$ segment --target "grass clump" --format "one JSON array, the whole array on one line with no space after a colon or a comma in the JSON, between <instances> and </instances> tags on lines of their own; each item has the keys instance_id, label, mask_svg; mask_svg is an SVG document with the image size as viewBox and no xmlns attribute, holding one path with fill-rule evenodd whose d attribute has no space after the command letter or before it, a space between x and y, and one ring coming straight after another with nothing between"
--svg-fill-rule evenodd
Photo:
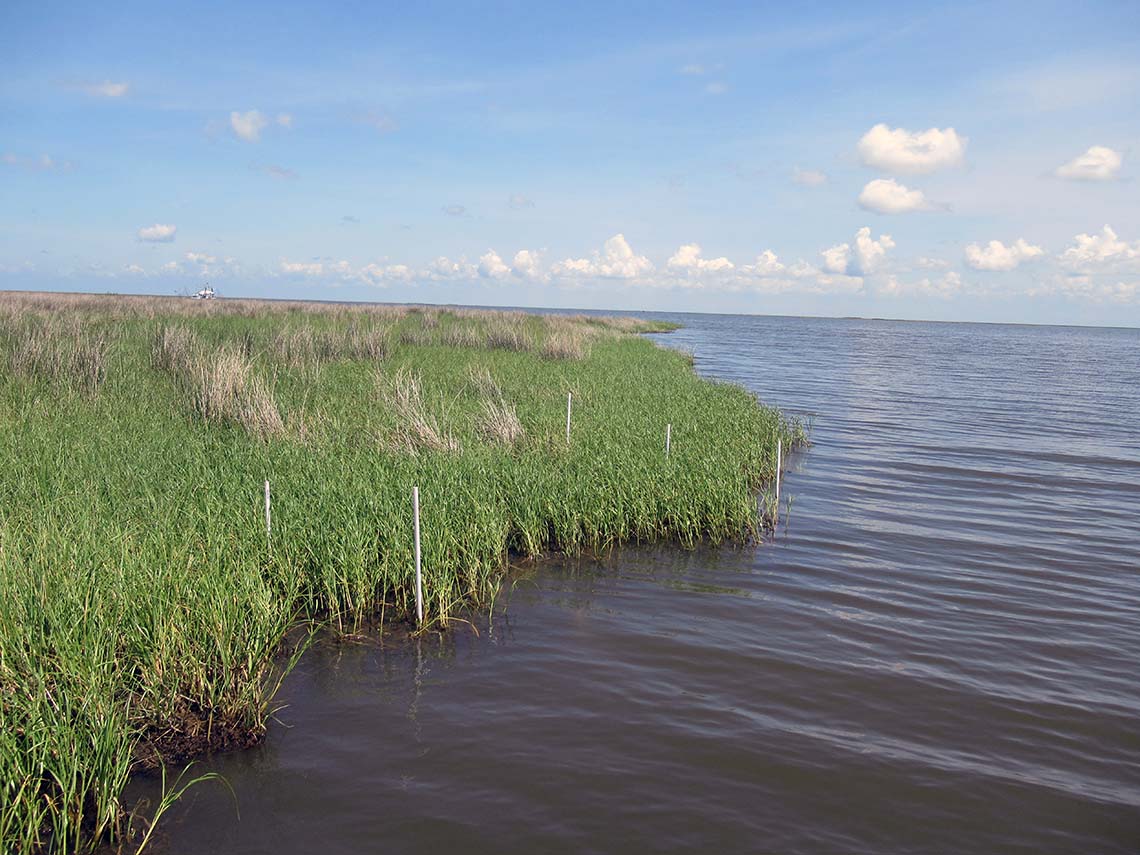
<instances>
[{"instance_id":1,"label":"grass clump","mask_svg":"<svg viewBox=\"0 0 1140 855\"><path fill-rule=\"evenodd\" d=\"M634 334L670 328L633 319L377 306L7 294L0 300L0 391L0 578L0 851L73 852L130 842L130 807L119 801L132 770L182 761L204 751L252 744L263 734L277 687L308 627L351 633L378 615L401 621L414 613L410 489L421 488L425 614L434 626L494 598L509 556L600 550L618 542L666 540L682 544L754 538L765 524L756 494L773 475L777 439L788 449L804 439L802 429L736 386L699 379L686 358ZM267 538L261 505L264 479L273 485L273 530ZM574 399L572 441L565 442L566 393ZM673 424L671 455L662 453L666 422Z\"/></svg>"}]
</instances>

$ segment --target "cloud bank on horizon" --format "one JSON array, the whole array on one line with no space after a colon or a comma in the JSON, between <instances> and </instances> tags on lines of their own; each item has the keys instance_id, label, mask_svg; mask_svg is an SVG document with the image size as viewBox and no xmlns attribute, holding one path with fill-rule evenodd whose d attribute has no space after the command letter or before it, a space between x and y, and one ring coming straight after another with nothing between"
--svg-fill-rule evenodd
<instances>
[{"instance_id":1,"label":"cloud bank on horizon","mask_svg":"<svg viewBox=\"0 0 1140 855\"><path fill-rule=\"evenodd\" d=\"M410 12L399 21L255 4L186 9L140 15L88 6L62 20L31 4L6 10L0 36L7 72L0 84L0 183L0 287L169 293L191 290L206 278L230 295L625 308L1140 324L1140 219L1133 154L1140 132L1140 12L1130 4L1102 3L1081 19L1034 4L1006 3L988 10L935 8L902 20L889 4L807 16L794 10L667 7L653 19L604 6L613 26L600 31L592 22L604 9L587 4L573 11L544 9L506 33L499 14ZM258 28L271 9L277 24L271 33ZM557 46L540 35L561 32Z\"/></svg>"}]
</instances>

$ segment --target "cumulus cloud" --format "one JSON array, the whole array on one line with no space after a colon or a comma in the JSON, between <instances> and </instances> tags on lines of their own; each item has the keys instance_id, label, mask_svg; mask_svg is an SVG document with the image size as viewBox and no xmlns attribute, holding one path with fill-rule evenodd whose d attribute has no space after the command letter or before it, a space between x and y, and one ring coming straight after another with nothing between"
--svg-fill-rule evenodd
<instances>
[{"instance_id":1,"label":"cumulus cloud","mask_svg":"<svg viewBox=\"0 0 1140 855\"><path fill-rule=\"evenodd\" d=\"M100 82L93 81L80 84L80 88L89 95L96 97L109 98L119 98L125 96L129 90L129 84L125 82L102 81Z\"/></svg>"},{"instance_id":2,"label":"cumulus cloud","mask_svg":"<svg viewBox=\"0 0 1140 855\"><path fill-rule=\"evenodd\" d=\"M888 172L899 174L924 174L959 165L963 162L967 139L958 135L954 128L941 129L933 128L919 132L912 132L902 128L892 129L880 122L865 133L858 143L858 151L864 164Z\"/></svg>"},{"instance_id":3,"label":"cumulus cloud","mask_svg":"<svg viewBox=\"0 0 1140 855\"><path fill-rule=\"evenodd\" d=\"M802 170L797 167L793 170L792 177L793 181L798 184L803 186L814 187L827 183L828 177L824 172L817 170Z\"/></svg>"},{"instance_id":4,"label":"cumulus cloud","mask_svg":"<svg viewBox=\"0 0 1140 855\"><path fill-rule=\"evenodd\" d=\"M997 240L991 240L983 247L977 244L970 244L965 247L965 260L969 267L980 271L1010 271L1019 266L1021 262L1043 255L1044 251L1041 247L1030 244L1023 239L1020 239L1008 246Z\"/></svg>"},{"instance_id":5,"label":"cumulus cloud","mask_svg":"<svg viewBox=\"0 0 1140 855\"><path fill-rule=\"evenodd\" d=\"M667 268L671 271L685 274L718 273L732 270L735 265L725 257L712 259L705 259L701 257L701 247L695 243L681 246L667 262Z\"/></svg>"},{"instance_id":6,"label":"cumulus cloud","mask_svg":"<svg viewBox=\"0 0 1140 855\"><path fill-rule=\"evenodd\" d=\"M541 253L526 249L517 251L512 261L512 271L515 275L527 280L540 281L547 278L542 268L541 261Z\"/></svg>"},{"instance_id":7,"label":"cumulus cloud","mask_svg":"<svg viewBox=\"0 0 1140 855\"><path fill-rule=\"evenodd\" d=\"M606 241L601 252L596 252L589 258L567 259L553 266L552 271L557 275L572 278L584 278L633 279L649 273L654 267L647 257L635 254L623 235L619 233Z\"/></svg>"},{"instance_id":8,"label":"cumulus cloud","mask_svg":"<svg viewBox=\"0 0 1140 855\"><path fill-rule=\"evenodd\" d=\"M1063 179L1083 181L1106 181L1116 179L1122 164L1122 155L1112 149L1102 146L1092 146L1084 153L1056 169L1055 175Z\"/></svg>"},{"instance_id":9,"label":"cumulus cloud","mask_svg":"<svg viewBox=\"0 0 1140 855\"><path fill-rule=\"evenodd\" d=\"M168 243L174 241L177 230L177 226L170 224L155 224L138 229L137 236L138 241L157 243Z\"/></svg>"},{"instance_id":10,"label":"cumulus cloud","mask_svg":"<svg viewBox=\"0 0 1140 855\"><path fill-rule=\"evenodd\" d=\"M869 275L880 267L889 250L895 247L895 243L890 235L883 234L877 239L871 238L871 231L868 226L858 229L853 246L847 243L837 245L822 251L824 270L829 273L858 277Z\"/></svg>"},{"instance_id":11,"label":"cumulus cloud","mask_svg":"<svg viewBox=\"0 0 1140 855\"><path fill-rule=\"evenodd\" d=\"M440 256L430 263L423 271L423 278L433 281L468 280L474 279L478 274L477 268L464 260L454 261L444 256Z\"/></svg>"},{"instance_id":12,"label":"cumulus cloud","mask_svg":"<svg viewBox=\"0 0 1140 855\"><path fill-rule=\"evenodd\" d=\"M478 268L479 275L485 278L496 279L503 279L510 275L510 267L504 263L501 257L493 250L487 250L489 251L480 257Z\"/></svg>"},{"instance_id":13,"label":"cumulus cloud","mask_svg":"<svg viewBox=\"0 0 1140 855\"><path fill-rule=\"evenodd\" d=\"M911 189L893 179L876 179L869 182L860 193L857 200L859 205L866 210L886 214L894 214L932 210L935 206L927 199L922 191Z\"/></svg>"},{"instance_id":14,"label":"cumulus cloud","mask_svg":"<svg viewBox=\"0 0 1140 855\"><path fill-rule=\"evenodd\" d=\"M1060 257L1061 263L1072 270L1082 270L1113 267L1140 259L1140 241L1129 243L1120 239L1110 225L1105 225L1099 233L1094 235L1080 234L1074 238L1075 244L1063 252Z\"/></svg>"},{"instance_id":15,"label":"cumulus cloud","mask_svg":"<svg viewBox=\"0 0 1140 855\"><path fill-rule=\"evenodd\" d=\"M779 261L778 257L772 250L768 249L760 254L753 265L744 265L740 271L748 275L763 276L778 276L784 274L787 269L786 265Z\"/></svg>"},{"instance_id":16,"label":"cumulus cloud","mask_svg":"<svg viewBox=\"0 0 1140 855\"><path fill-rule=\"evenodd\" d=\"M186 259L188 262L206 265L214 264L217 260L215 256L193 251L189 251L184 254Z\"/></svg>"},{"instance_id":17,"label":"cumulus cloud","mask_svg":"<svg viewBox=\"0 0 1140 855\"><path fill-rule=\"evenodd\" d=\"M364 267L357 273L357 277L372 285L385 286L390 283L411 283L417 279L417 273L410 267L403 264L393 264L387 265L372 263ZM351 277L351 271L346 271L346 277Z\"/></svg>"}]
</instances>

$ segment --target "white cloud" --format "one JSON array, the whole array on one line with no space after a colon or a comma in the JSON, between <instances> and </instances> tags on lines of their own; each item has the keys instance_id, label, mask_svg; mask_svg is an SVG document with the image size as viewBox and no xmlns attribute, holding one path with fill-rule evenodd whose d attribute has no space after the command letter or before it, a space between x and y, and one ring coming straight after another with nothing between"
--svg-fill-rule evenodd
<instances>
[{"instance_id":1,"label":"white cloud","mask_svg":"<svg viewBox=\"0 0 1140 855\"><path fill-rule=\"evenodd\" d=\"M669 270L686 274L719 273L734 270L734 264L725 257L710 259L701 259L701 248L697 243L682 245L668 261L667 266Z\"/></svg>"},{"instance_id":2,"label":"white cloud","mask_svg":"<svg viewBox=\"0 0 1140 855\"><path fill-rule=\"evenodd\" d=\"M265 167L265 172L273 178L284 180L292 180L299 177L295 171L286 167L272 164Z\"/></svg>"},{"instance_id":3,"label":"white cloud","mask_svg":"<svg viewBox=\"0 0 1140 855\"><path fill-rule=\"evenodd\" d=\"M294 119L292 115L288 113L279 113L276 118L276 123L281 126L287 128L292 128Z\"/></svg>"},{"instance_id":4,"label":"white cloud","mask_svg":"<svg viewBox=\"0 0 1140 855\"><path fill-rule=\"evenodd\" d=\"M533 208L535 204L532 200L521 194L511 194L508 200L508 205L513 209L519 210L517 209Z\"/></svg>"},{"instance_id":5,"label":"white cloud","mask_svg":"<svg viewBox=\"0 0 1140 855\"><path fill-rule=\"evenodd\" d=\"M323 275L325 271L325 267L323 263L319 262L296 262L282 261L280 265L280 271L285 274L290 275L296 275L312 277L317 277Z\"/></svg>"},{"instance_id":6,"label":"white cloud","mask_svg":"<svg viewBox=\"0 0 1140 855\"><path fill-rule=\"evenodd\" d=\"M261 132L270 122L259 110L251 110L245 113L234 111L230 113L230 121L231 129L237 137L248 142L255 142L259 140Z\"/></svg>"},{"instance_id":7,"label":"white cloud","mask_svg":"<svg viewBox=\"0 0 1140 855\"><path fill-rule=\"evenodd\" d=\"M487 250L489 251L480 257L478 268L479 275L485 278L496 279L503 279L509 276L511 271L509 267L505 264L500 256L493 250Z\"/></svg>"},{"instance_id":8,"label":"white cloud","mask_svg":"<svg viewBox=\"0 0 1140 855\"><path fill-rule=\"evenodd\" d=\"M803 186L815 187L827 183L828 177L824 172L817 170L802 170L797 167L793 170L792 177L794 182Z\"/></svg>"},{"instance_id":9,"label":"white cloud","mask_svg":"<svg viewBox=\"0 0 1140 855\"><path fill-rule=\"evenodd\" d=\"M567 259L553 266L552 271L557 275L571 278L588 277L615 279L633 279L648 273L654 268L648 258L635 254L623 235L619 233L606 241L600 253L595 252L591 258Z\"/></svg>"},{"instance_id":10,"label":"white cloud","mask_svg":"<svg viewBox=\"0 0 1140 855\"><path fill-rule=\"evenodd\" d=\"M449 216L462 217L466 215L467 211L465 206L457 204L451 204L442 207L441 211Z\"/></svg>"},{"instance_id":11,"label":"white cloud","mask_svg":"<svg viewBox=\"0 0 1140 855\"><path fill-rule=\"evenodd\" d=\"M136 264L130 264L124 267L124 273L131 275L145 275L145 270L140 266Z\"/></svg>"},{"instance_id":12,"label":"white cloud","mask_svg":"<svg viewBox=\"0 0 1140 855\"><path fill-rule=\"evenodd\" d=\"M129 84L124 82L101 81L103 82L88 82L80 84L80 88L88 94L96 97L111 98L119 98L125 96L129 90Z\"/></svg>"},{"instance_id":13,"label":"white cloud","mask_svg":"<svg viewBox=\"0 0 1140 855\"><path fill-rule=\"evenodd\" d=\"M1075 245L1065 250L1060 257L1062 264L1071 269L1078 270L1113 267L1140 259L1140 241L1131 244L1120 239L1110 226L1105 225L1100 233L1095 235L1081 234L1074 237Z\"/></svg>"},{"instance_id":14,"label":"white cloud","mask_svg":"<svg viewBox=\"0 0 1140 855\"><path fill-rule=\"evenodd\" d=\"M1140 297L1140 280L1126 281L1114 277L1106 279L1087 275L1071 275L1057 276L1052 280L1036 286L1029 292L1029 296L1058 295L1071 299L1082 300L1098 304L1111 303L1128 304L1136 302Z\"/></svg>"},{"instance_id":15,"label":"white cloud","mask_svg":"<svg viewBox=\"0 0 1140 855\"><path fill-rule=\"evenodd\" d=\"M842 274L846 272L851 256L851 249L849 244L844 243L829 248L822 251L824 270L833 273Z\"/></svg>"},{"instance_id":16,"label":"white cloud","mask_svg":"<svg viewBox=\"0 0 1140 855\"><path fill-rule=\"evenodd\" d=\"M891 129L885 124L880 123L871 128L858 142L858 151L864 164L888 172L900 174L923 174L950 167L958 166L963 162L967 139L958 135L954 128L941 129L933 128L919 132L912 132L902 128Z\"/></svg>"},{"instance_id":17,"label":"white cloud","mask_svg":"<svg viewBox=\"0 0 1140 855\"><path fill-rule=\"evenodd\" d=\"M749 275L762 276L777 276L783 274L787 269L785 265L779 261L777 255L769 249L762 252L757 258L755 264L741 267L741 272Z\"/></svg>"},{"instance_id":18,"label":"white cloud","mask_svg":"<svg viewBox=\"0 0 1140 855\"><path fill-rule=\"evenodd\" d=\"M699 76L706 73L705 67L700 64L695 63L691 63L684 66L680 69L680 73L684 75L695 76Z\"/></svg>"},{"instance_id":19,"label":"white cloud","mask_svg":"<svg viewBox=\"0 0 1140 855\"><path fill-rule=\"evenodd\" d=\"M355 276L373 285L384 286L390 282L405 283L414 282L417 278L416 272L409 266L402 264L385 265L373 263L363 267ZM350 278L353 274L349 271L345 271L346 278Z\"/></svg>"},{"instance_id":20,"label":"white cloud","mask_svg":"<svg viewBox=\"0 0 1140 855\"><path fill-rule=\"evenodd\" d=\"M216 263L217 259L216 257L203 253L191 251L187 251L185 255L186 260L193 263L208 265Z\"/></svg>"},{"instance_id":21,"label":"white cloud","mask_svg":"<svg viewBox=\"0 0 1140 855\"><path fill-rule=\"evenodd\" d=\"M891 214L931 210L935 208L920 190L912 190L892 179L876 179L869 182L859 194L857 201L862 208L878 213Z\"/></svg>"},{"instance_id":22,"label":"white cloud","mask_svg":"<svg viewBox=\"0 0 1140 855\"><path fill-rule=\"evenodd\" d=\"M434 281L467 280L474 279L478 274L477 268L466 261L462 259L454 261L444 256L440 256L432 262L428 266L423 272L424 278Z\"/></svg>"},{"instance_id":23,"label":"white cloud","mask_svg":"<svg viewBox=\"0 0 1140 855\"><path fill-rule=\"evenodd\" d=\"M708 83L704 88L704 90L707 94L716 95L723 94L728 91L728 87L725 83L718 81Z\"/></svg>"},{"instance_id":24,"label":"white cloud","mask_svg":"<svg viewBox=\"0 0 1140 855\"><path fill-rule=\"evenodd\" d=\"M905 282L892 275L887 277L885 282L874 289L877 295L897 297L916 296L924 296L948 299L958 295L962 290L963 285L960 274L955 271L950 271L937 279L924 278L913 282Z\"/></svg>"},{"instance_id":25,"label":"white cloud","mask_svg":"<svg viewBox=\"0 0 1140 855\"><path fill-rule=\"evenodd\" d=\"M876 240L871 237L871 231L868 226L858 229L853 247L846 243L834 246L822 251L824 270L829 273L858 277L866 276L874 272L882 263L888 251L896 246L890 235L883 234Z\"/></svg>"},{"instance_id":26,"label":"white cloud","mask_svg":"<svg viewBox=\"0 0 1140 855\"><path fill-rule=\"evenodd\" d=\"M1055 172L1056 176L1064 179L1084 181L1105 181L1114 179L1118 176L1122 163L1122 154L1103 146L1092 146L1084 153L1058 168Z\"/></svg>"},{"instance_id":27,"label":"white cloud","mask_svg":"<svg viewBox=\"0 0 1140 855\"><path fill-rule=\"evenodd\" d=\"M1009 271L1015 269L1022 262L1043 255L1044 251L1041 247L1029 244L1023 239L1020 239L1008 246L997 240L991 240L983 247L977 244L970 244L965 247L965 262L973 269L983 271Z\"/></svg>"},{"instance_id":28,"label":"white cloud","mask_svg":"<svg viewBox=\"0 0 1140 855\"><path fill-rule=\"evenodd\" d=\"M175 238L177 230L177 226L170 224L156 224L141 228L137 232L137 240L147 242L172 242Z\"/></svg>"},{"instance_id":29,"label":"white cloud","mask_svg":"<svg viewBox=\"0 0 1140 855\"><path fill-rule=\"evenodd\" d=\"M533 281L541 281L547 278L541 266L541 258L540 253L526 249L517 251L512 261L512 271L516 276Z\"/></svg>"}]
</instances>

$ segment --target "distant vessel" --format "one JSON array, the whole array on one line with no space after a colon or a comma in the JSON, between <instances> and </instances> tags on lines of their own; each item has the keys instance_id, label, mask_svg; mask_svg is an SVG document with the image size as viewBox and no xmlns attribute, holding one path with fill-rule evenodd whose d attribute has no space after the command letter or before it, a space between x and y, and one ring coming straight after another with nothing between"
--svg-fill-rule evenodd
<instances>
[{"instance_id":1,"label":"distant vessel","mask_svg":"<svg viewBox=\"0 0 1140 855\"><path fill-rule=\"evenodd\" d=\"M191 296L195 299L199 299L203 300L214 299L217 293L207 284Z\"/></svg>"}]
</instances>

